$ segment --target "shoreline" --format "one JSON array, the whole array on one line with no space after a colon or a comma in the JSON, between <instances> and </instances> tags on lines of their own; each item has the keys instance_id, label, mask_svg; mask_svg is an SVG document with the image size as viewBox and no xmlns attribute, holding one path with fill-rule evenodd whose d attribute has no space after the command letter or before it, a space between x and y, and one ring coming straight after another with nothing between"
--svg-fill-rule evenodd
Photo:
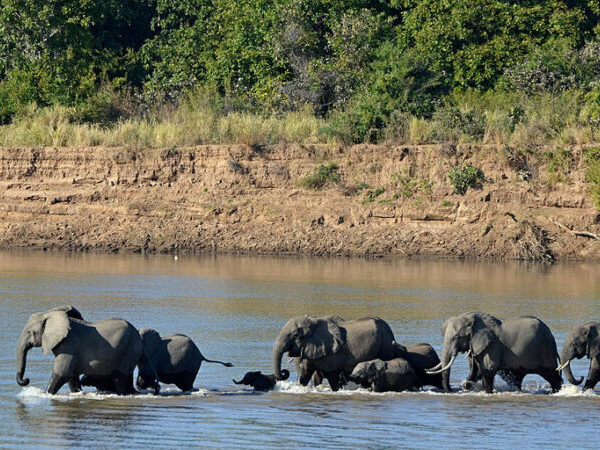
<instances>
[{"instance_id":1,"label":"shoreline","mask_svg":"<svg viewBox=\"0 0 600 450\"><path fill-rule=\"evenodd\" d=\"M0 249L114 253L226 254L277 256L320 256L374 258L391 257L485 261L518 260L552 262L600 261L600 240L590 237L600 234L600 214L587 189L582 146L563 146L569 156L557 173L556 163L529 153L517 168L505 148L488 145L358 146L284 144L259 148L240 145L213 145L160 149L104 148L0 148ZM481 185L461 195L455 193L447 175L449 170L467 162L484 173ZM320 189L313 188L314 175L335 165L335 177L326 180ZM558 148L541 146L548 155ZM574 235L573 231L581 231L591 236Z\"/></svg>"}]
</instances>

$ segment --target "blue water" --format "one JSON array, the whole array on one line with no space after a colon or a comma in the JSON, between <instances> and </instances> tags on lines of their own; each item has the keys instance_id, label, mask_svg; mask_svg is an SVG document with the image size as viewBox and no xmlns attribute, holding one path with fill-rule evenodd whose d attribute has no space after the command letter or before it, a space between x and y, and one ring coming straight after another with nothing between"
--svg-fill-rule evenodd
<instances>
[{"instance_id":1,"label":"blue water","mask_svg":"<svg viewBox=\"0 0 600 450\"><path fill-rule=\"evenodd\" d=\"M552 328L560 350L565 333L576 324L600 318L600 265L589 264L547 266L515 264L390 260L223 257L128 256L79 254L1 253L0 258L0 342L3 350L0 354L0 447L44 446L113 447L404 447L547 447L597 448L597 419L600 408L600 390L584 394L570 385L554 396L543 379L533 376L526 377L524 392L513 392L497 378L495 394L422 392L375 394L351 386L335 394L327 388L304 388L295 383L293 366L290 382L280 382L274 392L256 393L231 383L251 369L271 373L272 341L288 318L307 313L315 315L338 314L347 319L375 314L389 321L400 343L430 342L441 354L441 326L446 317L477 308L505 318L526 314L538 316ZM166 335L178 332L190 335L208 358L232 361L234 368L204 363L197 378L195 392L183 395L174 387L164 386L160 396L143 395L124 398L87 391L72 395L65 386L55 398L43 393L51 372L53 356L44 356L39 348L29 352L27 374L32 384L24 389L15 383L15 344L29 314L62 304L74 304L89 321L121 316L140 328L151 327ZM452 383L457 389L468 370L465 359L459 357L452 368ZM576 375L586 375L587 360L571 364Z\"/></svg>"}]
</instances>

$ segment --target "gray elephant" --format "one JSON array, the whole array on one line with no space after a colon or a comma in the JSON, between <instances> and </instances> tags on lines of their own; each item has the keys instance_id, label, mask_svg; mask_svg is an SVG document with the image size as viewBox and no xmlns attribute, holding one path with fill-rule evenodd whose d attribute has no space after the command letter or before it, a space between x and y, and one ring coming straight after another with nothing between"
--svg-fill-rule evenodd
<instances>
[{"instance_id":1,"label":"gray elephant","mask_svg":"<svg viewBox=\"0 0 600 450\"><path fill-rule=\"evenodd\" d=\"M307 386L312 379L312 383L315 387L322 384L324 376L314 365L309 359L297 357L292 359L296 365L299 383L304 386ZM343 317L336 315L325 316L320 318L324 320L329 320L338 324L344 321Z\"/></svg>"},{"instance_id":2,"label":"gray elephant","mask_svg":"<svg viewBox=\"0 0 600 450\"><path fill-rule=\"evenodd\" d=\"M489 393L493 392L494 375L501 371L511 376L519 390L523 379L528 374L538 374L549 382L554 393L561 389L562 379L557 371L558 357L555 340L549 328L541 321L535 317L525 316L503 322L489 314L478 312L469 312L449 319L443 325L444 344L441 362L427 372L431 374L441 373L443 386L446 392L451 392L449 381L450 369L457 354L467 352L476 367L471 370L471 376L475 378L481 377L485 392Z\"/></svg>"},{"instance_id":3,"label":"gray elephant","mask_svg":"<svg viewBox=\"0 0 600 450\"><path fill-rule=\"evenodd\" d=\"M394 391L399 392L412 389L417 381L417 376L413 368L408 361L403 358L395 358L388 361L377 359L358 363L353 370L349 378L364 388L370 388L375 392L379 392Z\"/></svg>"},{"instance_id":4,"label":"gray elephant","mask_svg":"<svg viewBox=\"0 0 600 450\"><path fill-rule=\"evenodd\" d=\"M157 331L150 329L141 329L140 335L149 358L149 364L143 363L139 365L137 384L140 389L152 388L157 389L159 381L166 384L174 384L183 391L189 391L193 389L193 384L201 365L203 361L221 364L227 367L232 367L231 363L206 359L192 340L185 335L176 334L162 339Z\"/></svg>"},{"instance_id":5,"label":"gray elephant","mask_svg":"<svg viewBox=\"0 0 600 450\"><path fill-rule=\"evenodd\" d=\"M232 380L236 384L241 385L239 384L249 385L253 387L257 391L268 391L274 388L277 382L277 380L273 374L266 375L259 371L252 371L246 373L240 381ZM289 371L285 369L282 369L282 380L286 380L289 376Z\"/></svg>"},{"instance_id":6,"label":"gray elephant","mask_svg":"<svg viewBox=\"0 0 600 450\"><path fill-rule=\"evenodd\" d=\"M46 390L53 395L67 382L72 393L81 390L79 378L81 374L101 379L109 379L115 392L122 395L136 393L133 384L133 372L136 365L146 360L140 335L133 325L122 319L108 319L93 323L78 319L82 316L74 307L59 307L49 311L37 313L31 315L19 338L17 349L17 383L22 386L28 385L29 379L23 377L25 372L27 352L33 347L43 347L44 354L51 352L56 356L52 375Z\"/></svg>"},{"instance_id":7,"label":"gray elephant","mask_svg":"<svg viewBox=\"0 0 600 450\"><path fill-rule=\"evenodd\" d=\"M571 384L578 385L583 381L583 376L578 380L575 379L570 368L570 361L575 358L579 359L586 355L590 360L589 369L585 385L583 390L592 389L600 379L600 322L588 322L571 330L565 339L561 354L561 364L558 369L564 369L566 377Z\"/></svg>"},{"instance_id":8,"label":"gray elephant","mask_svg":"<svg viewBox=\"0 0 600 450\"><path fill-rule=\"evenodd\" d=\"M307 360L311 368L320 373L327 379L332 389L337 390L344 384L346 377L350 375L357 363L374 359L388 360L394 358L398 352L393 333L388 324L380 318L364 318L356 320L338 322L327 318L315 318L307 315L290 319L282 329L275 340L273 352L273 365L274 373L277 379L281 379L281 358L286 351L290 357L299 357L303 360Z\"/></svg>"},{"instance_id":9,"label":"gray elephant","mask_svg":"<svg viewBox=\"0 0 600 450\"><path fill-rule=\"evenodd\" d=\"M414 383L414 387L433 386L439 389L443 389L442 377L441 373L435 374L428 374L426 370L439 364L440 360L438 355L431 345L424 343L421 343L406 347L399 346L399 353L400 357L406 359L415 372L416 376Z\"/></svg>"}]
</instances>

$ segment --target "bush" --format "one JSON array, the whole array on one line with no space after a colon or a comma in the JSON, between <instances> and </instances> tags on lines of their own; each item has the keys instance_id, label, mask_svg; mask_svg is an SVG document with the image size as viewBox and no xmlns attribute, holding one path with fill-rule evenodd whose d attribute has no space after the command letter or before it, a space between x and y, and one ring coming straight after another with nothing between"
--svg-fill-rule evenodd
<instances>
[{"instance_id":1,"label":"bush","mask_svg":"<svg viewBox=\"0 0 600 450\"><path fill-rule=\"evenodd\" d=\"M338 173L338 167L335 163L331 162L326 165L322 164L315 169L312 174L305 177L300 180L300 184L304 187L317 190L323 188L326 184L339 182L340 176Z\"/></svg>"},{"instance_id":2,"label":"bush","mask_svg":"<svg viewBox=\"0 0 600 450\"><path fill-rule=\"evenodd\" d=\"M586 166L586 180L592 198L599 209L600 209L600 147L592 147L584 150L584 158Z\"/></svg>"},{"instance_id":3,"label":"bush","mask_svg":"<svg viewBox=\"0 0 600 450\"><path fill-rule=\"evenodd\" d=\"M446 136L458 135L459 138L462 135L469 137L473 141L479 141L483 137L485 130L485 115L471 110L463 112L457 108L448 107L440 109L435 112L432 119L442 128L441 132L445 132Z\"/></svg>"},{"instance_id":4,"label":"bush","mask_svg":"<svg viewBox=\"0 0 600 450\"><path fill-rule=\"evenodd\" d=\"M465 195L469 187L472 188L480 187L484 180L484 173L479 169L474 167L468 162L451 169L446 173L457 194Z\"/></svg>"}]
</instances>

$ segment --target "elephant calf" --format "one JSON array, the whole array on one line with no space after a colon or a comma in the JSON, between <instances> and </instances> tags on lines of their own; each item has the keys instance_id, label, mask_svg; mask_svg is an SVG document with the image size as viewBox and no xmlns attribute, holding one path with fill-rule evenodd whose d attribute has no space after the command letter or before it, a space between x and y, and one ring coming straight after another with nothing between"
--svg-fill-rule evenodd
<instances>
[{"instance_id":1,"label":"elephant calf","mask_svg":"<svg viewBox=\"0 0 600 450\"><path fill-rule=\"evenodd\" d=\"M167 384L174 384L183 391L192 391L194 381L203 361L222 364L227 367L232 367L231 363L206 359L191 339L185 335L177 334L162 339L157 331L150 329L141 329L140 334L150 364L142 364L138 366L139 371L136 385L141 389L152 388L157 389L158 381Z\"/></svg>"},{"instance_id":2,"label":"elephant calf","mask_svg":"<svg viewBox=\"0 0 600 450\"><path fill-rule=\"evenodd\" d=\"M370 388L375 392L379 392L394 391L399 392L412 389L415 385L417 378L415 371L409 363L404 358L397 358L387 361L377 359L360 363L356 365L349 379L365 388Z\"/></svg>"},{"instance_id":3,"label":"elephant calf","mask_svg":"<svg viewBox=\"0 0 600 450\"><path fill-rule=\"evenodd\" d=\"M253 387L257 391L268 391L274 388L277 382L277 379L274 374L269 375L265 375L258 371L251 372L247 372L244 377L240 381L232 380L235 384L240 384L249 385ZM281 380L287 380L290 374L288 370L282 368L282 376Z\"/></svg>"}]
</instances>

